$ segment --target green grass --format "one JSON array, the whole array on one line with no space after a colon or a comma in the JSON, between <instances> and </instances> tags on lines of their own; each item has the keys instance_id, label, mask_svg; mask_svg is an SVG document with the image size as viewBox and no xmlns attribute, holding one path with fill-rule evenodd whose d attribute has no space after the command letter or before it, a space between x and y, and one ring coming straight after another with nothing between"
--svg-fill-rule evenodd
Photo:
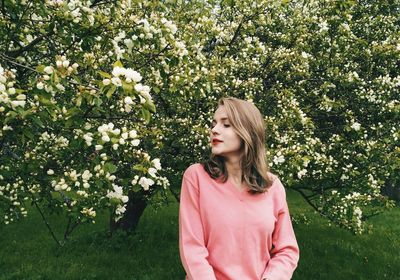
<instances>
[{"instance_id":1,"label":"green grass","mask_svg":"<svg viewBox=\"0 0 400 280\"><path fill-rule=\"evenodd\" d=\"M28 218L14 224L0 226L0 279L139 279L144 280L183 279L185 274L180 264L178 242L178 205L171 200L170 204L156 211L153 207L148 207L140 223L136 234L128 236L121 233L109 238L106 233L108 215L100 215L97 223L78 228L73 234L70 241L62 248L58 248L51 238L38 213L33 210ZM307 213L313 216L310 225L300 224L294 226L300 249L300 261L292 279L347 279L400 279L400 207L370 220L374 225L374 233L357 237L342 229L328 226L326 221L313 214L297 194L288 189L287 194L291 214ZM61 230L65 222L62 218L53 216L50 223Z\"/></svg>"},{"instance_id":2,"label":"green grass","mask_svg":"<svg viewBox=\"0 0 400 280\"><path fill-rule=\"evenodd\" d=\"M294 226L300 249L300 258L298 267L294 274L293 279L333 279L337 280L342 279L349 279L353 280L362 279L400 279L400 208L397 207L383 214L374 217L370 219L369 223L373 224L373 230L371 234L355 235L343 229L333 226L329 226L327 221L312 213L309 206L293 191L287 191L290 210L292 214L306 213L312 217L311 221L309 225L300 224Z\"/></svg>"}]
</instances>

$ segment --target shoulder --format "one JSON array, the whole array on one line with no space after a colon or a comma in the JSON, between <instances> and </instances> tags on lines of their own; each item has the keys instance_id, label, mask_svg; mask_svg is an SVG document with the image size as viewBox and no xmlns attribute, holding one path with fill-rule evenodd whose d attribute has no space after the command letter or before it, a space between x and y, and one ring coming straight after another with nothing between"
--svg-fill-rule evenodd
<instances>
[{"instance_id":1,"label":"shoulder","mask_svg":"<svg viewBox=\"0 0 400 280\"><path fill-rule=\"evenodd\" d=\"M188 167L186 169L184 173L184 174L188 173L186 174L192 174L198 172L202 170L204 170L204 168L202 164L200 163L194 163L192 164Z\"/></svg>"},{"instance_id":2,"label":"shoulder","mask_svg":"<svg viewBox=\"0 0 400 280\"><path fill-rule=\"evenodd\" d=\"M188 176L190 177L198 175L200 172L204 171L204 168L202 164L200 163L193 163L195 164L191 164L189 167L188 166L184 172L184 176Z\"/></svg>"},{"instance_id":3,"label":"shoulder","mask_svg":"<svg viewBox=\"0 0 400 280\"><path fill-rule=\"evenodd\" d=\"M206 174L207 174L203 167L203 165L199 163L194 163L187 167L183 174L182 183L182 188L184 188L190 186L189 190L190 189L194 189L199 190L200 185L201 185L202 177Z\"/></svg>"},{"instance_id":4,"label":"shoulder","mask_svg":"<svg viewBox=\"0 0 400 280\"><path fill-rule=\"evenodd\" d=\"M273 180L271 181L276 181L274 180L278 179L278 175L275 174L270 171L267 172L268 176Z\"/></svg>"},{"instance_id":5,"label":"shoulder","mask_svg":"<svg viewBox=\"0 0 400 280\"><path fill-rule=\"evenodd\" d=\"M186 169L183 174L183 177L190 180L191 182L196 183L198 182L199 178L207 174L202 164L200 163L196 163L192 164L188 167Z\"/></svg>"},{"instance_id":6,"label":"shoulder","mask_svg":"<svg viewBox=\"0 0 400 280\"><path fill-rule=\"evenodd\" d=\"M272 180L272 184L269 190L270 191L276 196L285 198L286 195L284 186L283 185L278 175L275 174L271 172L268 172L268 174Z\"/></svg>"}]
</instances>

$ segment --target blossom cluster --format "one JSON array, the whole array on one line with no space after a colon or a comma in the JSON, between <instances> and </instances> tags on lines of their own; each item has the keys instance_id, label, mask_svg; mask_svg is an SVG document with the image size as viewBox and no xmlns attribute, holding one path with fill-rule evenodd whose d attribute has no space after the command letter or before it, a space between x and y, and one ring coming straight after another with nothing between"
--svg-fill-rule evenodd
<instances>
[{"instance_id":1,"label":"blossom cluster","mask_svg":"<svg viewBox=\"0 0 400 280\"><path fill-rule=\"evenodd\" d=\"M87 146L92 146L95 140L95 150L98 151L103 150L105 145L111 145L113 150L117 150L122 145L130 145L133 147L137 147L140 143L140 139L138 139L138 135L136 129L127 130L129 129L125 126L120 129L115 127L113 123L109 122L111 123L101 125L97 128L97 132L90 132L82 133L82 138L84 139ZM90 124L87 129L91 128Z\"/></svg>"},{"instance_id":2,"label":"blossom cluster","mask_svg":"<svg viewBox=\"0 0 400 280\"><path fill-rule=\"evenodd\" d=\"M325 212L327 209L331 209L335 210L324 213L329 216L331 219L340 221L340 225L354 232L359 234L363 233L366 229L364 222L363 224L364 215L362 207L368 205L373 198L370 194L362 194L358 192L350 193L346 195L342 195L339 191L335 190L331 190L331 196L322 202L323 207Z\"/></svg>"},{"instance_id":3,"label":"blossom cluster","mask_svg":"<svg viewBox=\"0 0 400 280\"><path fill-rule=\"evenodd\" d=\"M0 114L7 116L9 116L9 111L16 110L19 108L25 108L27 96L15 88L16 70L14 69L8 70L2 67L0 63ZM13 127L7 124L3 123L3 125L0 130L0 136L2 136L4 131L13 130Z\"/></svg>"}]
</instances>

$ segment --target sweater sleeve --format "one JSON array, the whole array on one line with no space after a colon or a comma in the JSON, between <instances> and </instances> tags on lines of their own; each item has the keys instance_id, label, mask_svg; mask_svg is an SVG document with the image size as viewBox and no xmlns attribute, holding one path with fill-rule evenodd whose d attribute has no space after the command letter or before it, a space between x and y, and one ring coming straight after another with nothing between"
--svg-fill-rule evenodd
<instances>
[{"instance_id":1,"label":"sweater sleeve","mask_svg":"<svg viewBox=\"0 0 400 280\"><path fill-rule=\"evenodd\" d=\"M294 232L291 221L288 206L286 200L286 195L284 187L277 177L277 193L278 197L276 198L279 203L278 217L276 222L274 231L272 237L273 248L270 252L271 258L266 267L262 279L266 278L273 280L287 280L291 279L293 273L297 266L299 258L299 249Z\"/></svg>"},{"instance_id":2,"label":"sweater sleeve","mask_svg":"<svg viewBox=\"0 0 400 280\"><path fill-rule=\"evenodd\" d=\"M199 186L193 183L187 171L186 171L183 177L181 191L179 213L179 241L180 257L187 275L187 279L192 280L216 280L216 278L212 267L207 260L209 254L207 248L205 247L203 227L200 214L199 203Z\"/></svg>"}]
</instances>

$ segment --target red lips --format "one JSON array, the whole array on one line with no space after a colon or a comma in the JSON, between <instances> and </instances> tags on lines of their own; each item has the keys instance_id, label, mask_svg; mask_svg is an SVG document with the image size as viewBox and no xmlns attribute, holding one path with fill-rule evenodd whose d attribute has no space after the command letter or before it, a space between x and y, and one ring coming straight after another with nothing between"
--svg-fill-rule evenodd
<instances>
[{"instance_id":1,"label":"red lips","mask_svg":"<svg viewBox=\"0 0 400 280\"><path fill-rule=\"evenodd\" d=\"M223 142L222 140L215 138L212 139L212 144L216 145L217 144Z\"/></svg>"}]
</instances>

